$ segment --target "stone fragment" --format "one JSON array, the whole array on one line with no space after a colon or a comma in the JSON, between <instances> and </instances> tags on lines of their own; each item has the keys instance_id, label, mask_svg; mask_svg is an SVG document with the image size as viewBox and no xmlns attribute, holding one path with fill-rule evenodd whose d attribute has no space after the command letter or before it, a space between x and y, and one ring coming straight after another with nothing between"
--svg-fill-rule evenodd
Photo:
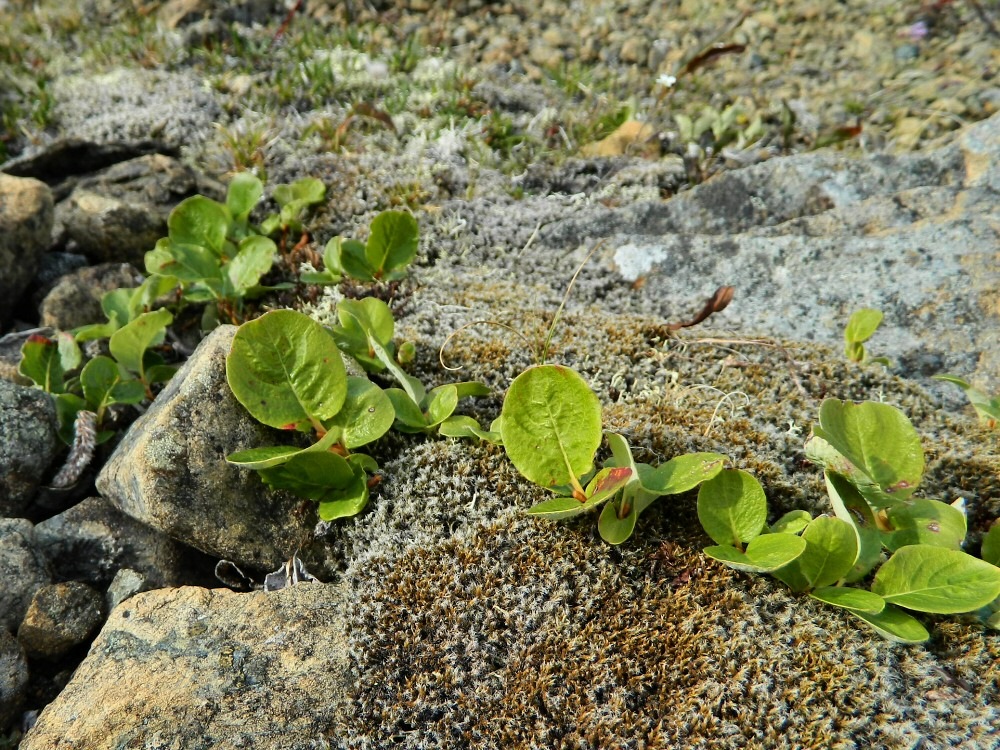
<instances>
[{"instance_id":1,"label":"stone fragment","mask_svg":"<svg viewBox=\"0 0 1000 750\"><path fill-rule=\"evenodd\" d=\"M116 608L65 690L43 711L35 727L22 739L21 750L36 750L60 745L98 749L145 745L154 736L174 747L251 747L275 750L330 747L329 733L349 688L349 663L344 629L345 589L339 585L302 584L271 594L261 592L246 594L189 587L142 593Z\"/></svg>"},{"instance_id":2,"label":"stone fragment","mask_svg":"<svg viewBox=\"0 0 1000 750\"><path fill-rule=\"evenodd\" d=\"M223 325L208 335L143 416L133 424L97 478L97 490L128 515L184 543L210 554L259 570L270 570L290 558L304 538L308 539L316 515L295 513L300 501L284 493L270 491L253 471L237 468L224 460L230 453L247 448L288 443L289 434L268 428L254 420L233 396L226 379L225 362L236 327ZM303 561L322 578L323 567L303 552Z\"/></svg>"},{"instance_id":3,"label":"stone fragment","mask_svg":"<svg viewBox=\"0 0 1000 750\"><path fill-rule=\"evenodd\" d=\"M35 537L38 546L48 559L53 575L60 579L83 581L97 588L106 588L122 568L130 568L142 574L152 587L176 585L190 578L189 568L202 557L185 548L162 533L140 523L120 511L104 498L91 497L60 514L39 523L35 528Z\"/></svg>"},{"instance_id":4,"label":"stone fragment","mask_svg":"<svg viewBox=\"0 0 1000 750\"><path fill-rule=\"evenodd\" d=\"M50 582L51 578L44 555L39 548L34 537L34 527L26 519L0 518L0 581L4 582L0 589L0 630L15 631L21 622L36 591Z\"/></svg>"},{"instance_id":5,"label":"stone fragment","mask_svg":"<svg viewBox=\"0 0 1000 750\"><path fill-rule=\"evenodd\" d=\"M119 163L80 181L67 199L57 207L57 214L67 236L77 244L79 251L95 262L130 262L140 268L144 267L144 254L155 247L156 241L167 234L167 218L171 210L183 199L197 193L201 184L196 173L173 158L158 153Z\"/></svg>"},{"instance_id":6,"label":"stone fragment","mask_svg":"<svg viewBox=\"0 0 1000 750\"><path fill-rule=\"evenodd\" d=\"M23 177L32 177L53 186L71 177L99 171L119 162L154 153L176 155L168 145L160 141L150 140L128 141L94 141L82 138L66 137L57 140L41 148L0 165L0 170L8 174Z\"/></svg>"},{"instance_id":7,"label":"stone fragment","mask_svg":"<svg viewBox=\"0 0 1000 750\"><path fill-rule=\"evenodd\" d=\"M9 726L17 717L26 699L29 677L28 664L24 650L15 637L6 630L0 628L0 729Z\"/></svg>"},{"instance_id":8,"label":"stone fragment","mask_svg":"<svg viewBox=\"0 0 1000 750\"><path fill-rule=\"evenodd\" d=\"M18 631L18 639L29 657L50 660L54 660L66 654L75 647L85 644L100 626L103 618L103 597L91 587L81 582L72 581L45 585L36 591Z\"/></svg>"},{"instance_id":9,"label":"stone fragment","mask_svg":"<svg viewBox=\"0 0 1000 750\"><path fill-rule=\"evenodd\" d=\"M112 611L121 603L137 594L152 588L144 575L137 571L127 568L123 568L118 571L108 588L105 595L105 601L108 613Z\"/></svg>"},{"instance_id":10,"label":"stone fragment","mask_svg":"<svg viewBox=\"0 0 1000 750\"><path fill-rule=\"evenodd\" d=\"M50 395L36 388L24 386L0 379L0 442L0 516L17 516L28 508L39 487L47 478L62 450L62 445L57 436L57 424L55 408Z\"/></svg>"},{"instance_id":11,"label":"stone fragment","mask_svg":"<svg viewBox=\"0 0 1000 750\"><path fill-rule=\"evenodd\" d=\"M0 172L0 322L8 317L35 274L40 262L40 257L48 249L54 218L54 209L51 191L45 184L35 179L16 177Z\"/></svg>"},{"instance_id":12,"label":"stone fragment","mask_svg":"<svg viewBox=\"0 0 1000 750\"><path fill-rule=\"evenodd\" d=\"M43 300L40 309L41 325L64 331L70 330L85 325L104 322L106 317L101 307L101 298L107 292L115 289L138 286L142 279L137 270L127 263L104 263L94 266L87 266L62 277Z\"/></svg>"}]
</instances>

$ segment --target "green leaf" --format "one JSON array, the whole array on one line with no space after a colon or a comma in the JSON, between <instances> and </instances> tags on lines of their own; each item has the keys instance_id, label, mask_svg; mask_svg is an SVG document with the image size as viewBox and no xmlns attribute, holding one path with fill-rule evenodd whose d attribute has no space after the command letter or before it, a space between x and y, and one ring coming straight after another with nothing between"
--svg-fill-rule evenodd
<instances>
[{"instance_id":1,"label":"green leaf","mask_svg":"<svg viewBox=\"0 0 1000 750\"><path fill-rule=\"evenodd\" d=\"M386 395L389 399L394 409L397 429L404 432L419 432L424 430L428 425L427 419L419 407L405 391L395 388L385 389Z\"/></svg>"},{"instance_id":2,"label":"green leaf","mask_svg":"<svg viewBox=\"0 0 1000 750\"><path fill-rule=\"evenodd\" d=\"M881 597L866 590L855 588L835 586L817 588L810 593L811 597L828 604L846 609L871 615L875 615L883 611L886 605L885 600Z\"/></svg>"},{"instance_id":3,"label":"green leaf","mask_svg":"<svg viewBox=\"0 0 1000 750\"><path fill-rule=\"evenodd\" d=\"M790 564L798 558L806 548L806 542L796 534L777 533L760 535L750 542L745 553L730 545L722 545L705 548L704 553L711 558L743 572L768 573Z\"/></svg>"},{"instance_id":4,"label":"green leaf","mask_svg":"<svg viewBox=\"0 0 1000 750\"><path fill-rule=\"evenodd\" d=\"M484 430L474 418L463 415L456 415L449 418L439 425L438 430L440 435L453 438L473 438L499 445L502 437L499 432Z\"/></svg>"},{"instance_id":5,"label":"green leaf","mask_svg":"<svg viewBox=\"0 0 1000 750\"><path fill-rule=\"evenodd\" d=\"M932 376L935 379L954 384L963 390L976 412L980 422L992 428L1000 421L1000 397L991 397L975 388L965 381L955 376L945 374Z\"/></svg>"},{"instance_id":6,"label":"green leaf","mask_svg":"<svg viewBox=\"0 0 1000 750\"><path fill-rule=\"evenodd\" d=\"M390 309L387 304L373 297L360 300L344 299L337 304L337 312L340 325L332 329L332 334L340 347L369 369L381 370L386 366L377 355L372 340L391 350L394 331L394 320Z\"/></svg>"},{"instance_id":7,"label":"green leaf","mask_svg":"<svg viewBox=\"0 0 1000 750\"><path fill-rule=\"evenodd\" d=\"M383 390L365 378L349 376L347 380L347 391L344 405L333 418L324 423L325 428L338 434L337 440L350 449L370 443L381 437L391 428L396 416L392 402Z\"/></svg>"},{"instance_id":8,"label":"green leaf","mask_svg":"<svg viewBox=\"0 0 1000 750\"><path fill-rule=\"evenodd\" d=\"M611 502L604 505L598 521L598 529L603 540L611 545L620 545L632 535L637 521L638 515L634 506L622 519L618 515L616 502Z\"/></svg>"},{"instance_id":9,"label":"green leaf","mask_svg":"<svg viewBox=\"0 0 1000 750\"><path fill-rule=\"evenodd\" d=\"M180 245L198 245L209 249L217 255L222 255L230 219L229 213L225 206L202 195L195 195L182 201L173 209L168 218L169 235L171 242Z\"/></svg>"},{"instance_id":10,"label":"green leaf","mask_svg":"<svg viewBox=\"0 0 1000 750\"><path fill-rule=\"evenodd\" d=\"M234 395L257 420L267 425L283 429L299 429L332 418L343 406L347 392L346 371L336 344L321 325L302 313L290 310L276 310L243 325L236 334L226 364L227 378Z\"/></svg>"},{"instance_id":11,"label":"green leaf","mask_svg":"<svg viewBox=\"0 0 1000 750\"><path fill-rule=\"evenodd\" d=\"M649 472L640 475L643 488L658 495L669 495L683 493L718 475L723 469L727 457L714 453L695 453L677 456Z\"/></svg>"},{"instance_id":12,"label":"green leaf","mask_svg":"<svg viewBox=\"0 0 1000 750\"><path fill-rule=\"evenodd\" d=\"M348 489L355 481L355 472L343 456L328 452L312 452L300 451L282 463L266 468L258 469L261 479L274 489L286 489L301 497L319 501L336 497L338 492Z\"/></svg>"},{"instance_id":13,"label":"green leaf","mask_svg":"<svg viewBox=\"0 0 1000 750\"><path fill-rule=\"evenodd\" d=\"M56 336L57 345L60 361L60 365L65 372L69 372L75 370L80 366L82 359L82 354L79 346L71 333L67 332L59 332Z\"/></svg>"},{"instance_id":14,"label":"green leaf","mask_svg":"<svg viewBox=\"0 0 1000 750\"><path fill-rule=\"evenodd\" d=\"M924 457L919 436L904 414L891 405L874 402L855 404L828 398L821 405L819 426L814 427L815 434L826 441L856 467L863 472L894 501L904 500L912 494L921 480L924 467Z\"/></svg>"},{"instance_id":15,"label":"green leaf","mask_svg":"<svg viewBox=\"0 0 1000 750\"><path fill-rule=\"evenodd\" d=\"M882 548L882 539L870 506L857 488L849 479L838 473L828 470L824 474L829 497L836 516L851 525L857 537L858 555L850 573L845 577L845 582L853 582L864 578L878 563L881 558Z\"/></svg>"},{"instance_id":16,"label":"green leaf","mask_svg":"<svg viewBox=\"0 0 1000 750\"><path fill-rule=\"evenodd\" d=\"M845 329L844 338L847 343L862 343L868 340L875 332L883 320L883 313L879 310L864 308L853 313Z\"/></svg>"},{"instance_id":17,"label":"green leaf","mask_svg":"<svg viewBox=\"0 0 1000 750\"><path fill-rule=\"evenodd\" d=\"M394 211L382 211L371 223L370 233L365 250L365 256L368 264L374 271L375 279L388 280L402 277L402 270L415 258L418 241L418 225L413 216L406 212Z\"/></svg>"},{"instance_id":18,"label":"green leaf","mask_svg":"<svg viewBox=\"0 0 1000 750\"><path fill-rule=\"evenodd\" d=\"M123 380L119 366L110 357L98 356L88 362L81 372L80 380L85 399L91 410L100 413L112 403L126 403L133 404L141 402L146 395L142 383L137 380Z\"/></svg>"},{"instance_id":19,"label":"green leaf","mask_svg":"<svg viewBox=\"0 0 1000 750\"><path fill-rule=\"evenodd\" d=\"M245 296L248 291L259 283L260 279L271 269L277 248L274 242L268 238L258 235L253 235L244 238L239 244L237 253L231 262L226 265L225 270L235 296L240 297Z\"/></svg>"},{"instance_id":20,"label":"green leaf","mask_svg":"<svg viewBox=\"0 0 1000 750\"><path fill-rule=\"evenodd\" d=\"M438 425L452 414L457 407L458 399L457 388L453 385L446 385L432 389L427 395L427 421L429 428Z\"/></svg>"},{"instance_id":21,"label":"green leaf","mask_svg":"<svg viewBox=\"0 0 1000 750\"><path fill-rule=\"evenodd\" d=\"M592 469L594 455L601 442L601 408L599 400L580 375L571 369L557 365L540 365L525 370L511 383L503 403L500 428L505 451L518 471L529 480L544 487L578 483L578 478Z\"/></svg>"},{"instance_id":22,"label":"green leaf","mask_svg":"<svg viewBox=\"0 0 1000 750\"><path fill-rule=\"evenodd\" d=\"M324 263L328 269L334 269L338 272L346 274L359 281L375 281L374 270L368 263L365 253L365 245L356 240L345 239L341 237L334 237L326 244L324 252Z\"/></svg>"},{"instance_id":23,"label":"green leaf","mask_svg":"<svg viewBox=\"0 0 1000 750\"><path fill-rule=\"evenodd\" d=\"M555 520L572 517L590 511L606 501L627 484L633 477L631 469L622 467L611 467L600 470L589 482L585 491L586 500L582 502L575 497L560 497L538 503L528 510L528 514Z\"/></svg>"},{"instance_id":24,"label":"green leaf","mask_svg":"<svg viewBox=\"0 0 1000 750\"><path fill-rule=\"evenodd\" d=\"M299 201L306 205L316 204L324 200L326 188L322 181L316 178L303 178L290 184L280 184L275 187L274 196L276 202L283 207L294 201Z\"/></svg>"},{"instance_id":25,"label":"green leaf","mask_svg":"<svg viewBox=\"0 0 1000 750\"><path fill-rule=\"evenodd\" d=\"M331 521L356 515L364 509L369 499L369 491L366 474L360 467L351 465L355 472L355 480L351 485L321 500L318 509L318 515L322 521Z\"/></svg>"},{"instance_id":26,"label":"green leaf","mask_svg":"<svg viewBox=\"0 0 1000 750\"><path fill-rule=\"evenodd\" d=\"M793 510L786 513L769 527L770 533L773 534L783 533L798 534L802 532L812 520L811 514L807 511L801 510Z\"/></svg>"},{"instance_id":27,"label":"green leaf","mask_svg":"<svg viewBox=\"0 0 1000 750\"><path fill-rule=\"evenodd\" d=\"M765 494L758 481L752 475L740 470L724 470L701 485L698 496L697 507L698 518L706 532L717 544L737 546L758 536L766 525L767 507Z\"/></svg>"},{"instance_id":28,"label":"green leaf","mask_svg":"<svg viewBox=\"0 0 1000 750\"><path fill-rule=\"evenodd\" d=\"M906 545L923 544L959 550L965 538L967 527L965 514L953 506L939 501L919 498L910 501L904 505L887 509L887 520L893 531L882 534L882 541L889 550L895 551Z\"/></svg>"},{"instance_id":29,"label":"green leaf","mask_svg":"<svg viewBox=\"0 0 1000 750\"><path fill-rule=\"evenodd\" d=\"M283 445L281 446L265 446L238 451L228 455L225 461L244 468L257 470L269 468L283 464L294 455L302 452L302 448L291 446Z\"/></svg>"},{"instance_id":30,"label":"green leaf","mask_svg":"<svg viewBox=\"0 0 1000 750\"><path fill-rule=\"evenodd\" d=\"M145 379L143 357L149 347L162 343L166 328L173 320L173 315L167 309L161 309L154 312L143 313L113 334L109 341L110 351L119 364L127 370L139 374L141 379Z\"/></svg>"},{"instance_id":31,"label":"green leaf","mask_svg":"<svg viewBox=\"0 0 1000 750\"><path fill-rule=\"evenodd\" d=\"M63 369L57 343L53 340L38 334L32 334L21 347L22 356L18 369L20 374L30 379L37 385L49 393L58 394L64 391L64 377L65 373Z\"/></svg>"},{"instance_id":32,"label":"green leaf","mask_svg":"<svg viewBox=\"0 0 1000 750\"><path fill-rule=\"evenodd\" d=\"M862 611L850 611L853 615L873 628L882 636L892 641L907 644L913 644L925 642L931 637L925 627L915 618L898 608L887 604L884 609L877 614L868 614Z\"/></svg>"},{"instance_id":33,"label":"green leaf","mask_svg":"<svg viewBox=\"0 0 1000 750\"><path fill-rule=\"evenodd\" d=\"M925 545L911 545L899 549L877 572L871 588L888 602L919 611L946 614L972 611L988 604L1000 595L1000 568L960 551Z\"/></svg>"},{"instance_id":34,"label":"green leaf","mask_svg":"<svg viewBox=\"0 0 1000 750\"><path fill-rule=\"evenodd\" d=\"M263 185L260 179L248 171L235 174L228 187L226 201L226 206L234 219L240 220L245 219L263 196Z\"/></svg>"},{"instance_id":35,"label":"green leaf","mask_svg":"<svg viewBox=\"0 0 1000 750\"><path fill-rule=\"evenodd\" d=\"M156 244L155 248L145 254L145 264L147 273L174 277L182 282L189 283L210 279L221 279L220 261L217 255L204 246L178 243L163 237Z\"/></svg>"},{"instance_id":36,"label":"green leaf","mask_svg":"<svg viewBox=\"0 0 1000 750\"><path fill-rule=\"evenodd\" d=\"M806 543L806 550L797 560L800 572L806 580L810 589L828 586L841 580L851 571L857 559L858 553L858 539L852 524L835 517L821 516L813 520L803 533L802 537Z\"/></svg>"},{"instance_id":37,"label":"green leaf","mask_svg":"<svg viewBox=\"0 0 1000 750\"><path fill-rule=\"evenodd\" d=\"M70 393L61 393L54 396L57 418L59 426L58 433L61 440L68 445L72 445L74 438L74 423L78 412L89 408L83 397Z\"/></svg>"},{"instance_id":38,"label":"green leaf","mask_svg":"<svg viewBox=\"0 0 1000 750\"><path fill-rule=\"evenodd\" d=\"M981 554L982 559L994 565L1000 566L1000 523L994 522L988 531L984 536L982 541Z\"/></svg>"}]
</instances>

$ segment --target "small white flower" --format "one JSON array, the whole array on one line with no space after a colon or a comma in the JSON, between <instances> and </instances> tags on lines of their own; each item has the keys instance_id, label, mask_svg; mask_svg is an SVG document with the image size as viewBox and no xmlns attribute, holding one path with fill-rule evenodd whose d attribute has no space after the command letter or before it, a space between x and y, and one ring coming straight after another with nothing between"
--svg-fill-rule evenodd
<instances>
[{"instance_id":1,"label":"small white flower","mask_svg":"<svg viewBox=\"0 0 1000 750\"><path fill-rule=\"evenodd\" d=\"M666 88L672 88L676 84L677 80L675 76L667 74L661 74L656 78L656 83L665 87Z\"/></svg>"}]
</instances>

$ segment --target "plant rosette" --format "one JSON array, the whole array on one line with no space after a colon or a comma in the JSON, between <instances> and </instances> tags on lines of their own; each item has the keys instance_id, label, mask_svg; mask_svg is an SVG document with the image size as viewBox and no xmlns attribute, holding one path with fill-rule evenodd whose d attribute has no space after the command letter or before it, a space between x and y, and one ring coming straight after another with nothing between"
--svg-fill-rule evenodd
<instances>
[{"instance_id":1,"label":"plant rosette","mask_svg":"<svg viewBox=\"0 0 1000 750\"><path fill-rule=\"evenodd\" d=\"M744 572L769 573L797 592L845 609L889 639L916 644L930 638L925 626L905 610L938 614L977 612L992 625L1000 595L1000 531L984 548L984 560L960 550L967 531L963 505L910 497L922 477L924 458L917 435L904 415L889 405L870 402L855 404L828 399L821 405L820 422L807 446L807 455L825 466L826 484L834 515L812 518L804 511L791 511L768 528L766 498L758 482L745 472L725 471L700 486L697 511L704 529L717 545L704 549L707 556ZM866 578L875 569L870 591L846 585Z\"/></svg>"}]
</instances>

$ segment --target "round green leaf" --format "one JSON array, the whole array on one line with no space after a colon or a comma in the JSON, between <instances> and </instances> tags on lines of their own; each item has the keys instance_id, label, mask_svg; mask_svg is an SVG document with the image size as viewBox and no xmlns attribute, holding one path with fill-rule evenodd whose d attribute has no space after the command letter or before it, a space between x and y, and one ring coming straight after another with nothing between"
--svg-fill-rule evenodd
<instances>
[{"instance_id":1,"label":"round green leaf","mask_svg":"<svg viewBox=\"0 0 1000 750\"><path fill-rule=\"evenodd\" d=\"M650 472L643 472L641 479L643 488L659 495L681 494L716 476L722 470L726 460L725 456L714 453L696 453L677 456L662 464Z\"/></svg>"},{"instance_id":2,"label":"round green leaf","mask_svg":"<svg viewBox=\"0 0 1000 750\"><path fill-rule=\"evenodd\" d=\"M758 536L766 524L767 506L765 494L758 481L752 475L740 470L724 470L702 484L698 494L697 508L698 518L706 532L717 544L737 546Z\"/></svg>"},{"instance_id":3,"label":"round green leaf","mask_svg":"<svg viewBox=\"0 0 1000 750\"><path fill-rule=\"evenodd\" d=\"M426 418L420 408L406 392L401 389L392 388L383 391L393 406L397 429L403 432L421 432L428 426Z\"/></svg>"},{"instance_id":4,"label":"round green leaf","mask_svg":"<svg viewBox=\"0 0 1000 750\"><path fill-rule=\"evenodd\" d=\"M953 506L939 501L921 498L910 500L907 504L887 509L888 521L894 531L882 534L882 541L889 550L895 551L906 545L923 544L959 550L966 536L967 528L965 513Z\"/></svg>"},{"instance_id":5,"label":"round green leaf","mask_svg":"<svg viewBox=\"0 0 1000 750\"><path fill-rule=\"evenodd\" d=\"M811 588L816 588L830 585L844 578L852 569L858 556L858 539L855 531L851 524L836 517L820 516L812 521L803 533L802 537L806 543L806 550L798 560L799 569Z\"/></svg>"},{"instance_id":6,"label":"round green leaf","mask_svg":"<svg viewBox=\"0 0 1000 750\"><path fill-rule=\"evenodd\" d=\"M202 195L195 195L182 201L172 210L168 218L169 239L175 244L199 245L209 249L220 256L224 246L230 218L229 213L225 206Z\"/></svg>"},{"instance_id":7,"label":"round green leaf","mask_svg":"<svg viewBox=\"0 0 1000 750\"><path fill-rule=\"evenodd\" d=\"M783 533L798 534L802 532L812 520L811 514L807 511L799 509L787 512L770 526L770 531L772 534Z\"/></svg>"},{"instance_id":8,"label":"round green leaf","mask_svg":"<svg viewBox=\"0 0 1000 750\"><path fill-rule=\"evenodd\" d=\"M243 325L235 335L226 365L227 378L234 395L257 420L269 426L285 429L300 429L315 421L330 419L341 409L347 394L346 372L337 346L321 325L302 313L290 310L276 310Z\"/></svg>"},{"instance_id":9,"label":"round green leaf","mask_svg":"<svg viewBox=\"0 0 1000 750\"><path fill-rule=\"evenodd\" d=\"M608 502L603 508L598 523L598 528L603 541L613 545L619 545L626 541L633 533L637 520L637 509L633 506L628 514L623 518L619 518L617 514L617 502Z\"/></svg>"},{"instance_id":10,"label":"round green leaf","mask_svg":"<svg viewBox=\"0 0 1000 750\"><path fill-rule=\"evenodd\" d=\"M237 255L226 266L225 270L234 294L239 297L243 296L251 289L258 284L262 276L271 269L277 248L275 244L271 239L258 235L253 235L245 238L239 243Z\"/></svg>"},{"instance_id":11,"label":"round green leaf","mask_svg":"<svg viewBox=\"0 0 1000 750\"><path fill-rule=\"evenodd\" d=\"M352 376L347 378L347 393L343 407L333 418L325 423L327 430L338 432L338 440L351 449L370 443L381 437L391 428L396 416L392 402L385 392L366 378Z\"/></svg>"},{"instance_id":12,"label":"round green leaf","mask_svg":"<svg viewBox=\"0 0 1000 750\"><path fill-rule=\"evenodd\" d=\"M148 273L164 276L171 276L181 281L190 283L204 280L221 278L219 258L210 250L204 246L176 243L167 238L163 238L156 243L155 248L145 254L145 264Z\"/></svg>"},{"instance_id":13,"label":"round green leaf","mask_svg":"<svg viewBox=\"0 0 1000 750\"><path fill-rule=\"evenodd\" d=\"M878 570L871 589L889 602L918 611L945 614L973 611L990 603L1000 595L1000 568L958 550L924 545L910 545L900 549Z\"/></svg>"},{"instance_id":14,"label":"round green leaf","mask_svg":"<svg viewBox=\"0 0 1000 750\"><path fill-rule=\"evenodd\" d=\"M123 381L118 365L110 357L98 356L88 362L81 372L80 381L84 396L92 410L99 411L114 403L139 403L146 395L141 383L135 380Z\"/></svg>"},{"instance_id":15,"label":"round green leaf","mask_svg":"<svg viewBox=\"0 0 1000 750\"><path fill-rule=\"evenodd\" d=\"M274 489L286 489L301 497L319 501L335 498L337 494L346 490L350 491L355 483L355 471L342 456L328 452L300 451L281 464L257 470L263 480Z\"/></svg>"},{"instance_id":16,"label":"round green leaf","mask_svg":"<svg viewBox=\"0 0 1000 750\"><path fill-rule=\"evenodd\" d=\"M825 603L853 611L874 615L884 610L886 605L884 599L876 594L862 589L838 586L820 587L811 592L810 596Z\"/></svg>"},{"instance_id":17,"label":"round green leaf","mask_svg":"<svg viewBox=\"0 0 1000 750\"><path fill-rule=\"evenodd\" d=\"M791 563L802 555L806 547L806 543L799 535L787 533L772 533L759 535L749 542L746 549L746 559L761 572L771 572Z\"/></svg>"},{"instance_id":18,"label":"round green leaf","mask_svg":"<svg viewBox=\"0 0 1000 750\"><path fill-rule=\"evenodd\" d=\"M22 357L18 367L20 374L31 379L34 383L49 393L57 394L64 391L64 380L65 372L62 365L57 342L39 334L32 334L21 347Z\"/></svg>"},{"instance_id":19,"label":"round green leaf","mask_svg":"<svg viewBox=\"0 0 1000 750\"><path fill-rule=\"evenodd\" d=\"M227 189L226 205L233 218L242 219L246 217L263 196L263 185L260 179L249 172L240 172L234 176Z\"/></svg>"},{"instance_id":20,"label":"round green leaf","mask_svg":"<svg viewBox=\"0 0 1000 750\"><path fill-rule=\"evenodd\" d=\"M929 639L930 635L924 626L912 616L898 608L887 604L884 609L877 614L869 614L862 611L852 610L851 614L866 623L884 637L892 641L907 644L921 643Z\"/></svg>"},{"instance_id":21,"label":"round green leaf","mask_svg":"<svg viewBox=\"0 0 1000 750\"><path fill-rule=\"evenodd\" d=\"M512 383L503 402L500 427L505 450L514 465L524 477L544 487L572 484L592 468L594 455L601 442L601 408L599 400L580 375L571 369L557 365L541 365L524 370Z\"/></svg>"},{"instance_id":22,"label":"round green leaf","mask_svg":"<svg viewBox=\"0 0 1000 750\"><path fill-rule=\"evenodd\" d=\"M366 260L373 270L376 279L386 279L395 278L402 274L393 273L401 270L415 258L418 241L418 224L411 214L399 211L383 211L371 222L370 233L365 250Z\"/></svg>"},{"instance_id":23,"label":"round green leaf","mask_svg":"<svg viewBox=\"0 0 1000 750\"><path fill-rule=\"evenodd\" d=\"M902 500L910 496L920 482L924 467L924 456L919 436L906 416L892 405L875 402L865 402L857 404L827 398L822 404L820 411L820 424L814 428L815 434L825 440L838 452L875 482L891 499Z\"/></svg>"},{"instance_id":24,"label":"round green leaf","mask_svg":"<svg viewBox=\"0 0 1000 750\"><path fill-rule=\"evenodd\" d=\"M862 343L868 340L875 332L883 320L883 313L879 310L864 308L853 313L846 327L844 336L847 343Z\"/></svg>"}]
</instances>

